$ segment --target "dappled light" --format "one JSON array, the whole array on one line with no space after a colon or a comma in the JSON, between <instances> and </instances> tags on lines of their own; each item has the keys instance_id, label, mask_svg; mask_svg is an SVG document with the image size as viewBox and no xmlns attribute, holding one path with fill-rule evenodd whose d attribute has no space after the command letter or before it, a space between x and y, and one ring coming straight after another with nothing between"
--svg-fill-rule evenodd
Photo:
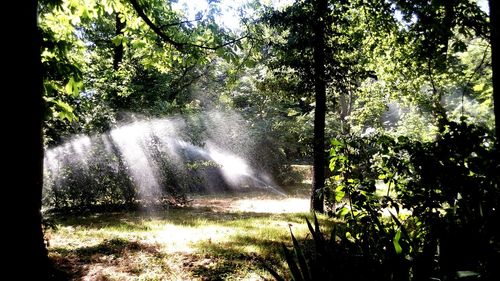
<instances>
[{"instance_id":1,"label":"dappled light","mask_svg":"<svg viewBox=\"0 0 500 281\"><path fill-rule=\"evenodd\" d=\"M309 200L306 198L303 199L299 198L288 198L284 199L244 199L235 201L236 210L244 212L269 213L287 213L302 212L304 213L309 211Z\"/></svg>"},{"instance_id":2,"label":"dappled light","mask_svg":"<svg viewBox=\"0 0 500 281\"><path fill-rule=\"evenodd\" d=\"M267 274L262 262L271 262L276 265L283 266L277 259L280 243L288 243L290 226L299 237L305 237L307 227L302 223L304 218L309 215L303 203L307 203L306 198L290 198L284 199L271 194L255 193L246 195L244 199L227 195L217 199L213 196L199 196L194 198L190 208L166 210L147 214L140 212L129 213L91 214L82 217L66 216L54 217L58 229L49 231L49 245L50 256L57 266L75 279L118 278L130 278L138 274L166 280L190 280L203 279L205 275L212 279L217 279L219 274L225 274L229 278L242 278L259 279ZM286 212L281 211L284 202L297 202L288 206ZM221 201L225 202L227 206L222 206Z\"/></svg>"}]
</instances>

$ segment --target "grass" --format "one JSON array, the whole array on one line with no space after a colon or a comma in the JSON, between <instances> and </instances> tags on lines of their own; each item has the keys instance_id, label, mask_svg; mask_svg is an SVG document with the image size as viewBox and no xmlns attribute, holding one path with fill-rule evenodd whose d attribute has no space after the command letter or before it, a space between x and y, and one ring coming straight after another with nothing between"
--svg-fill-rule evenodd
<instances>
[{"instance_id":1,"label":"grass","mask_svg":"<svg viewBox=\"0 0 500 281\"><path fill-rule=\"evenodd\" d=\"M312 217L307 211L307 198L280 198L273 195L248 193L241 198L234 196L201 196L194 199L191 207L158 211L122 212L81 216L59 216L54 218L58 229L49 231L49 255L58 269L65 274L65 278L76 280L262 280L271 279L270 274L265 270L264 263L275 268L280 272L285 272L281 248L281 243L291 246L289 226L299 239L304 239L308 232L304 217ZM324 217L320 217L323 226L332 224Z\"/></svg>"}]
</instances>

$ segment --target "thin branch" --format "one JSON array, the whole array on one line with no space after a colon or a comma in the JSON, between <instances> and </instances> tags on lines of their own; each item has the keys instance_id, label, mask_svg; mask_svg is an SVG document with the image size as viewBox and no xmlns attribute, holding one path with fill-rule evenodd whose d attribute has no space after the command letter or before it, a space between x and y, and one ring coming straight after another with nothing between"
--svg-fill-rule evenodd
<instances>
[{"instance_id":1,"label":"thin branch","mask_svg":"<svg viewBox=\"0 0 500 281\"><path fill-rule=\"evenodd\" d=\"M175 26L181 26L179 25L195 22L197 22L201 20L201 17L200 19L190 20L181 21L177 22L174 22L166 24L160 26L159 28L161 28L161 29L170 27Z\"/></svg>"},{"instance_id":2,"label":"thin branch","mask_svg":"<svg viewBox=\"0 0 500 281\"><path fill-rule=\"evenodd\" d=\"M247 33L247 38L249 38L251 44L249 49L242 61L237 65L236 69L236 73L237 73L242 69L244 64L246 63L250 56L255 46L255 39L252 37L248 35L249 33L250 35L250 28L247 22L245 21L244 23L247 29Z\"/></svg>"},{"instance_id":3,"label":"thin branch","mask_svg":"<svg viewBox=\"0 0 500 281\"><path fill-rule=\"evenodd\" d=\"M211 46L192 44L188 44L186 45L203 49L212 50L216 50L222 48L226 46L231 45L246 38L249 38L248 34L245 35L240 37L226 42L220 45L215 46Z\"/></svg>"},{"instance_id":4,"label":"thin branch","mask_svg":"<svg viewBox=\"0 0 500 281\"><path fill-rule=\"evenodd\" d=\"M431 60L428 56L427 60L428 74L431 84L433 92L433 96L437 94L437 92L438 92L436 87L432 70L431 61L429 60Z\"/></svg>"},{"instance_id":5,"label":"thin branch","mask_svg":"<svg viewBox=\"0 0 500 281\"><path fill-rule=\"evenodd\" d=\"M238 73L243 67L243 66L248 60L254 48L254 42L252 39L250 47L248 51L245 55L242 61L237 66L235 72Z\"/></svg>"},{"instance_id":6,"label":"thin branch","mask_svg":"<svg viewBox=\"0 0 500 281\"><path fill-rule=\"evenodd\" d=\"M170 44L176 48L177 50L182 52L186 44L177 42L172 39L150 20L138 3L137 0L129 0L129 1L132 5L134 9L138 14L151 29L164 41Z\"/></svg>"},{"instance_id":7,"label":"thin branch","mask_svg":"<svg viewBox=\"0 0 500 281\"><path fill-rule=\"evenodd\" d=\"M461 104L462 102L461 109L461 116L463 116L465 112L464 98L466 87L470 85L471 82L474 77L479 71L482 67L485 62L488 52L490 48L491 47L487 46L484 51L480 62L468 78L466 83L462 85L462 91Z\"/></svg>"},{"instance_id":8,"label":"thin branch","mask_svg":"<svg viewBox=\"0 0 500 281\"><path fill-rule=\"evenodd\" d=\"M189 71L193 70L196 66L196 64L192 64L192 65L185 66L185 67L182 72L179 78L172 82L174 83L171 84L176 85L180 85L182 81L183 80L185 79ZM180 89L181 90L185 88L186 87L181 86ZM180 91L176 91L176 93L178 92Z\"/></svg>"},{"instance_id":9,"label":"thin branch","mask_svg":"<svg viewBox=\"0 0 500 281\"><path fill-rule=\"evenodd\" d=\"M201 45L183 42L178 42L174 40L164 32L163 32L161 28L155 25L148 17L137 1L138 0L128 0L132 5L134 9L138 14L144 21L162 40L171 45L175 47L178 51L183 52L186 46L209 50L216 50L235 43L244 39L248 37L248 34L240 37L216 46L211 46Z\"/></svg>"}]
</instances>

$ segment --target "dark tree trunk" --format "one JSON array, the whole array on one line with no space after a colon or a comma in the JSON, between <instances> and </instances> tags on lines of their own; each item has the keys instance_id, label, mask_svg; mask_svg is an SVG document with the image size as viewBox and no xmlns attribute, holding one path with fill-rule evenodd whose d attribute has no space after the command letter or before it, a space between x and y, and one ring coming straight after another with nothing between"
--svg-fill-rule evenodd
<instances>
[{"instance_id":1,"label":"dark tree trunk","mask_svg":"<svg viewBox=\"0 0 500 281\"><path fill-rule=\"evenodd\" d=\"M326 162L325 153L325 126L326 104L326 90L325 67L325 25L324 21L327 11L327 0L317 0L315 3L316 18L313 29L314 33L314 58L315 98L314 135L313 151L314 163L313 177L311 197L311 211L324 212L324 201L325 171Z\"/></svg>"},{"instance_id":2,"label":"dark tree trunk","mask_svg":"<svg viewBox=\"0 0 500 281\"><path fill-rule=\"evenodd\" d=\"M13 279L34 280L44 280L48 278L48 259L41 224L41 208L43 169L43 153L42 130L43 111L42 90L42 76L40 50L41 43L37 23L37 1L12 1L15 7L8 9L16 13L16 19L10 22L16 26L6 27L3 36L11 50L5 52L10 55L3 65L5 71L3 75L10 84L8 100L4 103L17 113L4 120L8 123L5 129L4 147L8 147L5 152L7 156L2 158L4 163L8 163L5 168L6 173L2 185L9 194L3 204L15 204L6 215L13 220L11 225L4 223L5 233L10 237L4 240L7 248L13 247L12 251L4 253L8 263L12 261L13 265L4 267L14 275L3 271L3 275ZM28 276L37 276L32 279Z\"/></svg>"},{"instance_id":3,"label":"dark tree trunk","mask_svg":"<svg viewBox=\"0 0 500 281\"><path fill-rule=\"evenodd\" d=\"M118 70L123 60L124 50L123 42L122 44L120 41L120 44L114 46L114 48L113 67L115 71ZM120 21L120 13L116 11L115 16L115 25L116 29L115 33L117 36L122 35L123 37L123 28L125 28L125 22Z\"/></svg>"},{"instance_id":4,"label":"dark tree trunk","mask_svg":"<svg viewBox=\"0 0 500 281\"><path fill-rule=\"evenodd\" d=\"M491 34L490 41L491 39L492 59L492 69L493 91L494 112L495 116L495 127L497 142L500 142L500 73L499 66L500 68L499 39L499 24L500 26L499 17L499 0L489 0L490 14L490 22Z\"/></svg>"}]
</instances>

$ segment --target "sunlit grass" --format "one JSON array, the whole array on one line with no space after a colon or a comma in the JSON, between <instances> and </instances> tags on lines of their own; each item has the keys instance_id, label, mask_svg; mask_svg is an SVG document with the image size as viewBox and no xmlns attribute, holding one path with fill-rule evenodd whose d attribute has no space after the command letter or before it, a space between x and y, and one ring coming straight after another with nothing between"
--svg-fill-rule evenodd
<instances>
[{"instance_id":1,"label":"sunlit grass","mask_svg":"<svg viewBox=\"0 0 500 281\"><path fill-rule=\"evenodd\" d=\"M275 267L280 271L285 267L281 256L281 243L291 245L289 227L299 239L305 238L308 232L305 217L311 217L301 204L308 201L304 199L290 199L256 197L252 200L250 196L242 199L227 197L222 199L221 204L231 202L224 207L216 208L210 204L218 198L211 197L204 205L195 201L194 207L153 212L127 212L97 215L60 217L56 218L58 229L50 233L50 255L56 263L74 279L131 280L260 280L271 277L263 267L263 262ZM279 212L282 202L294 202L298 204L289 204L284 214ZM325 226L329 225L325 217L319 217ZM293 213L294 207L297 212Z\"/></svg>"}]
</instances>

